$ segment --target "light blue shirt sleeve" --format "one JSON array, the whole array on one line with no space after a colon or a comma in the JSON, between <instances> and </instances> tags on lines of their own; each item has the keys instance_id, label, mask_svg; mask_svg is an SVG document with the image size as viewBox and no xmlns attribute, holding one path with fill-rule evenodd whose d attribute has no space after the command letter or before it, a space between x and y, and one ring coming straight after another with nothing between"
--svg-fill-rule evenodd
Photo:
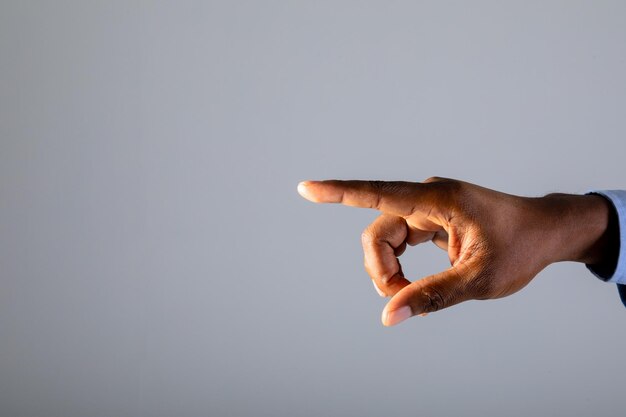
<instances>
[{"instance_id":1,"label":"light blue shirt sleeve","mask_svg":"<svg viewBox=\"0 0 626 417\"><path fill-rule=\"evenodd\" d=\"M619 232L619 247L617 263L611 274L601 274L590 265L586 266L595 276L604 281L618 284L618 289L623 303L626 307L626 190L593 190L587 194L597 194L603 196L611 202L615 210L617 216Z\"/></svg>"}]
</instances>

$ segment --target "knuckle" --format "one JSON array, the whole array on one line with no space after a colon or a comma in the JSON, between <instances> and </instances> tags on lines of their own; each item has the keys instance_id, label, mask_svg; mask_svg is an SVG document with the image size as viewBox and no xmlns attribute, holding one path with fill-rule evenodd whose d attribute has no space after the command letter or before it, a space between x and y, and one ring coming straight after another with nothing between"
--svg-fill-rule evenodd
<instances>
[{"instance_id":1,"label":"knuckle","mask_svg":"<svg viewBox=\"0 0 626 417\"><path fill-rule=\"evenodd\" d=\"M371 188L375 190L382 190L384 187L385 182L380 180L369 180L368 183Z\"/></svg>"},{"instance_id":2,"label":"knuckle","mask_svg":"<svg viewBox=\"0 0 626 417\"><path fill-rule=\"evenodd\" d=\"M441 203L446 204L453 207L457 207L466 204L466 199L471 197L466 187L466 183L458 180L438 177L431 177L436 179L434 181L430 178L426 181L426 185L433 191Z\"/></svg>"},{"instance_id":3,"label":"knuckle","mask_svg":"<svg viewBox=\"0 0 626 417\"><path fill-rule=\"evenodd\" d=\"M381 282L385 285L390 285L392 280L396 277L397 273L398 272L394 272L381 270L378 275L379 278Z\"/></svg>"},{"instance_id":4,"label":"knuckle","mask_svg":"<svg viewBox=\"0 0 626 417\"><path fill-rule=\"evenodd\" d=\"M376 180L371 180L369 181L368 181L370 188L373 192L375 196L375 200L372 204L372 208L378 208L380 204L384 191L385 193L386 186L384 181Z\"/></svg>"},{"instance_id":5,"label":"knuckle","mask_svg":"<svg viewBox=\"0 0 626 417\"><path fill-rule=\"evenodd\" d=\"M437 176L431 176L423 181L423 183L428 183L439 182L445 180L445 178Z\"/></svg>"},{"instance_id":6,"label":"knuckle","mask_svg":"<svg viewBox=\"0 0 626 417\"><path fill-rule=\"evenodd\" d=\"M412 198L417 188L415 183L400 181L388 181L372 180L368 182L368 190L370 193L369 207L384 210L387 202L394 201L403 201L408 198ZM393 210L400 214L404 211L407 211L406 215L412 214L409 210L398 209L397 207Z\"/></svg>"},{"instance_id":7,"label":"knuckle","mask_svg":"<svg viewBox=\"0 0 626 417\"><path fill-rule=\"evenodd\" d=\"M452 179L443 179L438 183L440 187L442 187L448 192L456 194L463 190L463 183L460 181Z\"/></svg>"},{"instance_id":8,"label":"knuckle","mask_svg":"<svg viewBox=\"0 0 626 417\"><path fill-rule=\"evenodd\" d=\"M399 194L404 194L409 187L414 184L402 181L389 181L373 180L369 180L369 187L380 195Z\"/></svg>"},{"instance_id":9,"label":"knuckle","mask_svg":"<svg viewBox=\"0 0 626 417\"><path fill-rule=\"evenodd\" d=\"M361 242L363 246L370 246L374 243L375 237L369 227L362 232L361 237Z\"/></svg>"},{"instance_id":10,"label":"knuckle","mask_svg":"<svg viewBox=\"0 0 626 417\"><path fill-rule=\"evenodd\" d=\"M425 301L425 305L423 307L423 312L428 313L435 312L444 308L448 305L447 299L441 291L434 287L428 287L422 289L422 295Z\"/></svg>"},{"instance_id":11,"label":"knuckle","mask_svg":"<svg viewBox=\"0 0 626 417\"><path fill-rule=\"evenodd\" d=\"M432 176L423 181L423 183L432 184L437 184L436 187L443 187L454 188L459 187L464 183L461 181L456 179L436 176Z\"/></svg>"}]
</instances>

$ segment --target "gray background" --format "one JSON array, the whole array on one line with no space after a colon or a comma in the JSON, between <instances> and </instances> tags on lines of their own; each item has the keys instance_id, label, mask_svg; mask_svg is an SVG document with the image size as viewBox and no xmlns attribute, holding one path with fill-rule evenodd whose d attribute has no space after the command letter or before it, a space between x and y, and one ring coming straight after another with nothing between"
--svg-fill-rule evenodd
<instances>
[{"instance_id":1,"label":"gray background","mask_svg":"<svg viewBox=\"0 0 626 417\"><path fill-rule=\"evenodd\" d=\"M581 264L553 264L523 291L503 300L468 303L388 329L380 324L381 301L363 270L359 235L377 213L337 206L316 206L298 197L295 184L302 179L345 178L422 180L433 175L459 178L504 191L526 195L626 187L626 2L558 2L276 1L170 2L0 1L0 416L459 416L623 416L625 313L614 286L595 279ZM415 279L446 267L447 255L432 245L423 245L404 254L405 271Z\"/></svg>"}]
</instances>

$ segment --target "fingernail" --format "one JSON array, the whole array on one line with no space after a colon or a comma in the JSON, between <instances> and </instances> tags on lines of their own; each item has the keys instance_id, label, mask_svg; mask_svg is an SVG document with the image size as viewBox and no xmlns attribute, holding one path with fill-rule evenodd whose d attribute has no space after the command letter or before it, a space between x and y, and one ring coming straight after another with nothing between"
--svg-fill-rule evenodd
<instances>
[{"instance_id":1,"label":"fingernail","mask_svg":"<svg viewBox=\"0 0 626 417\"><path fill-rule=\"evenodd\" d=\"M297 189L298 193L304 198L310 201L314 201L314 200L310 194L310 191L308 187L311 181L303 181L298 184Z\"/></svg>"},{"instance_id":2,"label":"fingernail","mask_svg":"<svg viewBox=\"0 0 626 417\"><path fill-rule=\"evenodd\" d=\"M306 183L305 181L298 183L297 189L298 193L304 197L306 193Z\"/></svg>"},{"instance_id":3,"label":"fingernail","mask_svg":"<svg viewBox=\"0 0 626 417\"><path fill-rule=\"evenodd\" d=\"M418 316L423 317L425 317L429 314L427 313L420 313L422 314L418 314Z\"/></svg>"},{"instance_id":4,"label":"fingernail","mask_svg":"<svg viewBox=\"0 0 626 417\"><path fill-rule=\"evenodd\" d=\"M377 286L375 281L373 279L372 282L378 294L382 297L386 297L386 294L380 290L381 289Z\"/></svg>"},{"instance_id":5,"label":"fingernail","mask_svg":"<svg viewBox=\"0 0 626 417\"><path fill-rule=\"evenodd\" d=\"M392 326L397 324L403 321L412 316L412 312L409 306L405 306L391 311L387 311L384 318L383 324L387 326Z\"/></svg>"}]
</instances>

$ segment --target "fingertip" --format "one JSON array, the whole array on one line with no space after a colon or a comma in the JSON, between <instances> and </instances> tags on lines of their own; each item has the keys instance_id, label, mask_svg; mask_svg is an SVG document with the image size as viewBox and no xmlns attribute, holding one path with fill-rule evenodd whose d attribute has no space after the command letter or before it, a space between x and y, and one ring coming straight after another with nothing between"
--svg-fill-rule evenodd
<instances>
[{"instance_id":1,"label":"fingertip","mask_svg":"<svg viewBox=\"0 0 626 417\"><path fill-rule=\"evenodd\" d=\"M386 305L381 317L383 325L388 327L393 326L402 322L409 318L413 315L410 306L403 306L399 308L393 310L389 310Z\"/></svg>"},{"instance_id":2,"label":"fingertip","mask_svg":"<svg viewBox=\"0 0 626 417\"><path fill-rule=\"evenodd\" d=\"M312 199L308 188L312 181L303 181L298 184L297 189L298 193L304 198L308 200L312 201Z\"/></svg>"}]
</instances>

